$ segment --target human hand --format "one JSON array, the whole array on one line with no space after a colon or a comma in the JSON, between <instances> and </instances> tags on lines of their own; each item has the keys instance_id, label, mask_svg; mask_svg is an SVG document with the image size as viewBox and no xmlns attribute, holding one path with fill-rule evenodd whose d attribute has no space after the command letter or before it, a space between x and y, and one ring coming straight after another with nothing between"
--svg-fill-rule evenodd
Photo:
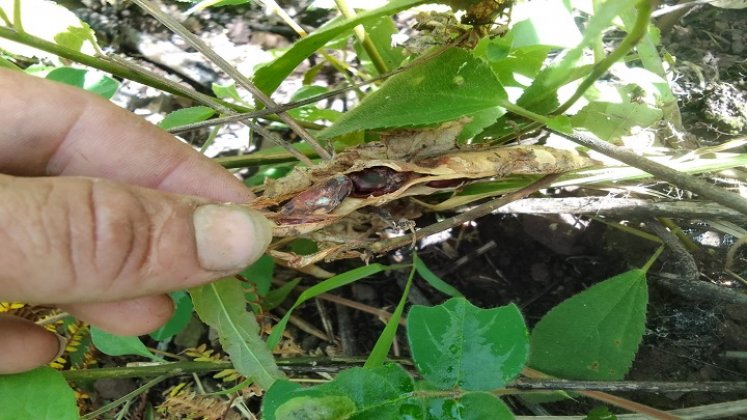
<instances>
[{"instance_id":1,"label":"human hand","mask_svg":"<svg viewBox=\"0 0 747 420\"><path fill-rule=\"evenodd\" d=\"M260 257L272 237L270 225L260 214L239 206L213 203L247 202L252 196L242 183L222 168L154 126L104 100L81 90L0 68L0 278L0 301L17 301L41 304L54 304L82 320L115 334L134 335L146 334L168 321L174 306L165 292L192 287L239 271ZM0 373L21 372L53 360L60 346L55 335L30 322L3 315L0 319Z\"/></svg>"}]
</instances>

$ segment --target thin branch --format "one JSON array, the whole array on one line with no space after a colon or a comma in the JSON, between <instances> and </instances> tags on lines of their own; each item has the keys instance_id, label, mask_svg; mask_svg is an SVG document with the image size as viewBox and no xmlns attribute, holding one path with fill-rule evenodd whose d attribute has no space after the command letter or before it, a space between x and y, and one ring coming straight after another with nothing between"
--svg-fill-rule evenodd
<instances>
[{"instance_id":1,"label":"thin branch","mask_svg":"<svg viewBox=\"0 0 747 420\"><path fill-rule=\"evenodd\" d=\"M678 392L717 392L721 393L736 392L741 392L747 389L747 382L729 382L725 381L703 382L674 382L652 381L580 381L557 379L531 379L520 378L506 386L520 390L553 390L576 391L582 390L589 391L620 392L642 392L655 393Z\"/></svg>"},{"instance_id":2,"label":"thin branch","mask_svg":"<svg viewBox=\"0 0 747 420\"><path fill-rule=\"evenodd\" d=\"M668 420L677 420L678 417L652 407L599 391L578 391L580 394L624 409L656 418ZM539 371L526 367L522 370L522 374L533 379L550 379L550 376Z\"/></svg>"},{"instance_id":3,"label":"thin branch","mask_svg":"<svg viewBox=\"0 0 747 420\"><path fill-rule=\"evenodd\" d=\"M641 199L605 197L565 197L561 198L529 198L513 202L495 210L495 213L508 214L570 214L594 216L604 216L614 218L638 218L663 217L690 219L723 219L741 222L747 221L747 216L741 213L725 207L718 203L701 201L657 201Z\"/></svg>"},{"instance_id":4,"label":"thin branch","mask_svg":"<svg viewBox=\"0 0 747 420\"><path fill-rule=\"evenodd\" d=\"M355 35L359 42L366 52L379 73L385 73L389 71L389 68L371 38L366 33L363 25L358 25L353 30ZM346 0L335 0L336 5L343 16L347 19L351 20L355 18L356 14L352 7L348 4Z\"/></svg>"},{"instance_id":5,"label":"thin branch","mask_svg":"<svg viewBox=\"0 0 747 420\"><path fill-rule=\"evenodd\" d=\"M559 115L563 113L576 103L594 83L608 71L610 67L625 57L645 35L651 18L651 14L655 1L649 0L640 0L636 6L638 10L635 23L633 28L621 42L617 48L602 60L595 64L587 78L583 80L574 93L569 99L554 111L550 115Z\"/></svg>"},{"instance_id":6,"label":"thin branch","mask_svg":"<svg viewBox=\"0 0 747 420\"><path fill-rule=\"evenodd\" d=\"M203 41L188 30L180 23L175 19L160 10L154 3L149 0L134 0L132 1L146 11L168 28L185 39L190 45L202 54L237 82L241 86L247 90L260 102L264 105L270 107L276 107L277 105L272 99L258 88L245 76L232 65L215 52ZM322 158L326 160L331 159L331 154L325 149L296 121L286 113L282 112L278 115L290 128L314 148L315 152Z\"/></svg>"},{"instance_id":7,"label":"thin branch","mask_svg":"<svg viewBox=\"0 0 747 420\"><path fill-rule=\"evenodd\" d=\"M676 186L693 192L703 197L747 215L747 200L740 195L715 186L701 179L672 169L664 165L657 163L626 149L601 140L589 133L574 131L574 134L557 133L569 139L576 143L601 153L633 167L640 169Z\"/></svg>"},{"instance_id":8,"label":"thin branch","mask_svg":"<svg viewBox=\"0 0 747 420\"><path fill-rule=\"evenodd\" d=\"M525 197L541 189L549 187L561 174L551 174L543 177L537 181L519 190L506 194L501 197L480 205L468 211L458 215L415 231L414 233L373 243L365 247L370 251L377 254L382 253L405 246L425 237L435 234L487 215L499 208L509 203Z\"/></svg>"}]
</instances>

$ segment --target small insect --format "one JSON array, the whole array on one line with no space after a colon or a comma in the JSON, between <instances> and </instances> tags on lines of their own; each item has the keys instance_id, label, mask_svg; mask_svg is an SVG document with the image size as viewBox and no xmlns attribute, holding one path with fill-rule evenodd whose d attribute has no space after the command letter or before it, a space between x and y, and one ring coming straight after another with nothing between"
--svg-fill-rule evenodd
<instances>
[{"instance_id":1,"label":"small insect","mask_svg":"<svg viewBox=\"0 0 747 420\"><path fill-rule=\"evenodd\" d=\"M409 173L402 173L388 167L382 166L368 168L364 170L347 174L353 184L353 189L351 196L360 198L372 196L376 197L396 191L406 182L409 177Z\"/></svg>"},{"instance_id":2,"label":"small insect","mask_svg":"<svg viewBox=\"0 0 747 420\"><path fill-rule=\"evenodd\" d=\"M288 202L280 209L280 213L284 218L293 219L299 219L300 222L311 216L327 214L339 206L344 199L349 196L353 189L353 183L350 178L344 175L337 175L328 179L321 183L317 184L302 192Z\"/></svg>"}]
</instances>

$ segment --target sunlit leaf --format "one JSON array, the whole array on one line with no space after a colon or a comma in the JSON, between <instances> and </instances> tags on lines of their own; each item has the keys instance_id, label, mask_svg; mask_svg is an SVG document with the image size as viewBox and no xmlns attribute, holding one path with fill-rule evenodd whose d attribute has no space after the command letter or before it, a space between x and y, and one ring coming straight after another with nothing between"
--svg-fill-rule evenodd
<instances>
[{"instance_id":1,"label":"sunlit leaf","mask_svg":"<svg viewBox=\"0 0 747 420\"><path fill-rule=\"evenodd\" d=\"M51 71L46 75L46 79L56 81L81 88L98 95L106 99L111 99L114 95L119 86L119 82L108 76L99 72L81 69L66 67L60 67Z\"/></svg>"},{"instance_id":2,"label":"sunlit leaf","mask_svg":"<svg viewBox=\"0 0 747 420\"><path fill-rule=\"evenodd\" d=\"M150 337L158 341L166 340L180 332L186 327L192 317L193 307L190 296L185 291L178 291L170 294L170 295L175 307L173 315L167 323L154 332L150 333Z\"/></svg>"},{"instance_id":3,"label":"sunlit leaf","mask_svg":"<svg viewBox=\"0 0 747 420\"><path fill-rule=\"evenodd\" d=\"M165 130L180 126L197 122L204 121L215 115L216 111L206 106L196 106L179 109L168 114L158 125L160 127Z\"/></svg>"},{"instance_id":4,"label":"sunlit leaf","mask_svg":"<svg viewBox=\"0 0 747 420\"><path fill-rule=\"evenodd\" d=\"M323 281L307 289L299 296L294 304L286 314L273 329L271 334L267 341L268 347L273 348L277 345L294 309L306 301L319 295L377 273L383 271L386 267L380 264L375 263L369 265L357 268L338 275Z\"/></svg>"},{"instance_id":5,"label":"sunlit leaf","mask_svg":"<svg viewBox=\"0 0 747 420\"><path fill-rule=\"evenodd\" d=\"M464 50L452 48L429 61L390 78L378 90L364 98L358 106L345 114L331 127L319 134L321 138L329 138L360 130L433 124L451 120L480 111L496 107L506 97L505 92L489 66L483 61Z\"/></svg>"},{"instance_id":6,"label":"sunlit leaf","mask_svg":"<svg viewBox=\"0 0 747 420\"><path fill-rule=\"evenodd\" d=\"M528 333L522 316L515 304L488 310L476 307L463 298L452 298L443 304L433 307L413 306L407 318L407 332L413 360L418 370L428 382L441 389L461 388L466 390L487 391L503 386L521 372L528 356Z\"/></svg>"},{"instance_id":7,"label":"sunlit leaf","mask_svg":"<svg viewBox=\"0 0 747 420\"><path fill-rule=\"evenodd\" d=\"M275 380L284 376L278 368L265 342L259 337L259 327L256 321L254 314L248 311L243 289L239 282L234 279L226 279L198 287L189 290L196 310L201 319L217 331L222 347L229 355L234 366L242 375L254 379L258 385L266 389L270 387Z\"/></svg>"},{"instance_id":8,"label":"sunlit leaf","mask_svg":"<svg viewBox=\"0 0 747 420\"><path fill-rule=\"evenodd\" d=\"M151 353L137 336L120 336L109 333L95 327L91 327L90 332L93 343L97 349L103 353L111 356L134 355L139 355L154 360L161 360L160 358Z\"/></svg>"},{"instance_id":9,"label":"sunlit leaf","mask_svg":"<svg viewBox=\"0 0 747 420\"><path fill-rule=\"evenodd\" d=\"M642 270L632 270L601 282L566 300L547 313L537 324L531 334L531 354L529 365L536 369L561 378L584 380L620 380L625 376L635 356L645 328L646 308L648 301L648 292L645 274Z\"/></svg>"},{"instance_id":10,"label":"sunlit leaf","mask_svg":"<svg viewBox=\"0 0 747 420\"><path fill-rule=\"evenodd\" d=\"M253 80L256 86L266 93L270 94L275 91L282 81L305 59L328 42L345 31L349 31L356 26L381 16L387 16L426 2L425 0L394 0L379 8L361 13L353 20L334 20L308 36L298 41L283 55L268 65L258 69Z\"/></svg>"},{"instance_id":11,"label":"sunlit leaf","mask_svg":"<svg viewBox=\"0 0 747 420\"><path fill-rule=\"evenodd\" d=\"M0 375L0 418L7 419L58 419L62 420L79 418L77 405L74 391L69 386L60 372L48 367L41 367L28 372L9 375Z\"/></svg>"},{"instance_id":12,"label":"sunlit leaf","mask_svg":"<svg viewBox=\"0 0 747 420\"><path fill-rule=\"evenodd\" d=\"M418 405L414 405L402 397L414 390L413 379L398 365L391 364L371 369L354 368L343 371L331 382L308 388L294 388L287 385L270 388L265 397L271 403L263 403L262 412L266 420L281 419L331 419L335 418L384 419L407 418L400 415L415 409L421 414L410 418L422 418L423 409ZM315 417L311 414L322 414L322 413L334 413L340 417Z\"/></svg>"}]
</instances>

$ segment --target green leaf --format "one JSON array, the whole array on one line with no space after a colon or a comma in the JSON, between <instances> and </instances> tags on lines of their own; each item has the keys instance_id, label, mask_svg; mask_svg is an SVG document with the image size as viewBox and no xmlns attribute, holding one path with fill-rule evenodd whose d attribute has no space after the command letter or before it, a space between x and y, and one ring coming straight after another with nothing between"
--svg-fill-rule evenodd
<instances>
[{"instance_id":1,"label":"green leaf","mask_svg":"<svg viewBox=\"0 0 747 420\"><path fill-rule=\"evenodd\" d=\"M195 288L189 290L196 310L202 321L217 330L220 342L224 350L228 353L235 368L243 375L254 380L260 386L266 389L270 387L275 380L284 376L277 367L270 351L259 335L259 327L253 313L247 311L243 288L236 279L224 279L219 281Z\"/></svg>"},{"instance_id":2,"label":"green leaf","mask_svg":"<svg viewBox=\"0 0 747 420\"><path fill-rule=\"evenodd\" d=\"M427 420L477 420L490 419L494 420L513 419L514 417L509 408L499 399L495 396L491 394L483 392L473 392L463 395L460 399L438 398L430 398L425 401L427 405Z\"/></svg>"},{"instance_id":3,"label":"green leaf","mask_svg":"<svg viewBox=\"0 0 747 420\"><path fill-rule=\"evenodd\" d=\"M60 67L51 71L46 75L46 79L56 81L84 89L88 91L96 94L106 99L111 99L116 92L119 86L119 82L110 77L99 72L67 67Z\"/></svg>"},{"instance_id":4,"label":"green leaf","mask_svg":"<svg viewBox=\"0 0 747 420\"><path fill-rule=\"evenodd\" d=\"M168 322L157 330L149 334L151 338L157 341L162 341L172 337L182 331L187 325L192 317L193 307L191 299L187 293L183 291L178 291L170 294L170 295L175 307L174 313Z\"/></svg>"},{"instance_id":5,"label":"green leaf","mask_svg":"<svg viewBox=\"0 0 747 420\"><path fill-rule=\"evenodd\" d=\"M447 283L430 270L420 258L414 254L413 257L413 263L419 275L430 285L437 290L446 295L452 297L462 296L464 295L451 285Z\"/></svg>"},{"instance_id":6,"label":"green leaf","mask_svg":"<svg viewBox=\"0 0 747 420\"><path fill-rule=\"evenodd\" d=\"M74 392L70 387L60 372L48 367L41 367L34 370L22 373L9 375L0 375L0 418L7 419L57 419L64 420L69 419L73 420L79 418L78 410Z\"/></svg>"},{"instance_id":7,"label":"green leaf","mask_svg":"<svg viewBox=\"0 0 747 420\"><path fill-rule=\"evenodd\" d=\"M573 124L571 118L564 115L549 117L546 125L550 129L557 132L568 134L573 134Z\"/></svg>"},{"instance_id":8,"label":"green leaf","mask_svg":"<svg viewBox=\"0 0 747 420\"><path fill-rule=\"evenodd\" d=\"M336 419L340 418L371 419L385 419L408 418L401 415L406 412L410 415L413 408L416 412L410 419L424 418L422 408L409 402L404 396L414 391L414 384L412 379L400 365L389 364L384 366L369 369L361 368L354 368L343 371L332 381L315 387L293 389L289 386L273 387L267 393L265 398L269 402L263 402L262 412L266 420L283 419ZM312 416L303 418L302 414L337 413L345 411L346 415L342 417ZM304 410L304 404L309 404L309 411ZM351 402L354 410L350 412Z\"/></svg>"},{"instance_id":9,"label":"green leaf","mask_svg":"<svg viewBox=\"0 0 747 420\"><path fill-rule=\"evenodd\" d=\"M387 268L380 264L375 263L348 271L323 281L307 289L299 296L294 304L273 329L267 341L268 348L272 349L277 345L294 309L306 301L319 295L377 273L382 271Z\"/></svg>"},{"instance_id":10,"label":"green leaf","mask_svg":"<svg viewBox=\"0 0 747 420\"><path fill-rule=\"evenodd\" d=\"M15 13L15 3L20 5L20 14L23 32L74 50L90 55L95 55L97 50L93 33L88 25L83 22L72 12L66 8L54 2L42 0L0 0L0 6L11 19ZM60 63L60 58L51 53L47 53L29 46L0 39L0 49L27 57L47 58L54 63Z\"/></svg>"},{"instance_id":11,"label":"green leaf","mask_svg":"<svg viewBox=\"0 0 747 420\"><path fill-rule=\"evenodd\" d=\"M345 396L302 396L293 399L283 405L275 411L275 418L286 420L304 420L345 419L349 418L356 413L355 403L349 398Z\"/></svg>"},{"instance_id":12,"label":"green leaf","mask_svg":"<svg viewBox=\"0 0 747 420\"><path fill-rule=\"evenodd\" d=\"M451 120L483 110L496 107L506 96L505 92L489 66L482 60L463 50L451 48L432 60L390 78L376 91L364 98L358 106L345 114L332 126L318 134L322 138L329 138L360 130L433 124Z\"/></svg>"},{"instance_id":13,"label":"green leaf","mask_svg":"<svg viewBox=\"0 0 747 420\"><path fill-rule=\"evenodd\" d=\"M222 99L228 99L232 100L236 103L243 105L250 105L247 101L240 96L236 87L235 82L231 81L223 85L212 83L211 87L212 91L217 98Z\"/></svg>"},{"instance_id":14,"label":"green leaf","mask_svg":"<svg viewBox=\"0 0 747 420\"><path fill-rule=\"evenodd\" d=\"M287 401L292 393L304 389L300 384L284 379L279 379L269 388L263 397L261 404L262 418L269 419L268 415L274 415L278 407Z\"/></svg>"},{"instance_id":15,"label":"green leaf","mask_svg":"<svg viewBox=\"0 0 747 420\"><path fill-rule=\"evenodd\" d=\"M198 3L190 9L190 13L191 12L201 11L209 7L230 6L243 4L251 2L251 0L198 0L193 2Z\"/></svg>"},{"instance_id":16,"label":"green leaf","mask_svg":"<svg viewBox=\"0 0 747 420\"><path fill-rule=\"evenodd\" d=\"M592 102L587 105L571 118L571 122L575 128L583 128L593 133L601 139L610 141L619 140L621 136L630 135L632 127L639 127L644 128L649 127L661 120L663 113L660 109L654 108L644 104L636 103L624 103Z\"/></svg>"},{"instance_id":17,"label":"green leaf","mask_svg":"<svg viewBox=\"0 0 747 420\"><path fill-rule=\"evenodd\" d=\"M22 71L22 69L12 62L7 59L1 55L0 56L0 68L4 68L12 70L21 71Z\"/></svg>"},{"instance_id":18,"label":"green leaf","mask_svg":"<svg viewBox=\"0 0 747 420\"><path fill-rule=\"evenodd\" d=\"M257 87L267 94L274 92L283 80L305 59L338 35L370 20L383 16L391 15L419 4L426 3L428 0L392 0L382 7L359 14L355 19L349 20L345 19L333 21L306 37L296 42L287 52L270 64L257 70L253 81Z\"/></svg>"},{"instance_id":19,"label":"green leaf","mask_svg":"<svg viewBox=\"0 0 747 420\"><path fill-rule=\"evenodd\" d=\"M137 336L120 336L111 334L95 327L91 327L90 331L92 341L96 348L103 353L112 356L137 355L145 357L155 361L162 361L163 359L151 353Z\"/></svg>"},{"instance_id":20,"label":"green leaf","mask_svg":"<svg viewBox=\"0 0 747 420\"><path fill-rule=\"evenodd\" d=\"M566 300L554 308L541 319L532 332L531 337L532 352L529 365L543 372L566 379L589 380L621 380L629 369L644 333L648 292L645 274L642 270L632 270L601 282Z\"/></svg>"},{"instance_id":21,"label":"green leaf","mask_svg":"<svg viewBox=\"0 0 747 420\"><path fill-rule=\"evenodd\" d=\"M522 316L515 304L486 310L476 307L463 298L453 298L436 307L412 306L407 321L407 332L413 360L418 370L428 382L442 390L458 387L466 390L486 391L501 387L518 375L524 366L528 355L528 333Z\"/></svg>"},{"instance_id":22,"label":"green leaf","mask_svg":"<svg viewBox=\"0 0 747 420\"><path fill-rule=\"evenodd\" d=\"M288 282L276 289L269 291L265 297L262 302L262 306L265 311L269 311L275 308L285 301L291 291L295 289L301 281L301 278L297 278Z\"/></svg>"},{"instance_id":23,"label":"green leaf","mask_svg":"<svg viewBox=\"0 0 747 420\"><path fill-rule=\"evenodd\" d=\"M216 114L215 110L206 106L197 106L193 107L183 108L170 113L157 125L165 130L180 126L197 122L204 121Z\"/></svg>"},{"instance_id":24,"label":"green leaf","mask_svg":"<svg viewBox=\"0 0 747 420\"><path fill-rule=\"evenodd\" d=\"M391 17L386 15L364 23L367 37L372 41L388 70L390 71L396 68L401 64L405 57L403 47L392 47L392 35L396 34L398 31ZM378 75L379 73L373 64L368 54L356 39L355 46L356 51L361 59L361 63L368 72Z\"/></svg>"},{"instance_id":25,"label":"green leaf","mask_svg":"<svg viewBox=\"0 0 747 420\"><path fill-rule=\"evenodd\" d=\"M337 120L342 113L331 109L321 109L315 104L310 104L289 110L288 114L301 121L313 122L321 120L332 121ZM330 90L326 87L314 85L303 86L291 97L291 102L299 101L323 94Z\"/></svg>"},{"instance_id":26,"label":"green leaf","mask_svg":"<svg viewBox=\"0 0 747 420\"><path fill-rule=\"evenodd\" d=\"M275 265L273 258L268 255L264 255L251 265L243 270L240 274L242 276L254 285L259 296L265 296L269 291L272 282Z\"/></svg>"},{"instance_id":27,"label":"green leaf","mask_svg":"<svg viewBox=\"0 0 747 420\"><path fill-rule=\"evenodd\" d=\"M402 294L399 302L396 308L376 342L365 363L363 368L375 368L383 365L390 350L395 337L404 308L407 302L407 298L413 282L415 271L415 267L413 266Z\"/></svg>"},{"instance_id":28,"label":"green leaf","mask_svg":"<svg viewBox=\"0 0 747 420\"><path fill-rule=\"evenodd\" d=\"M54 37L55 42L59 45L75 51L81 51L86 42L96 43L95 33L86 22L81 22L81 27L74 27L72 26L68 27L66 31L58 33Z\"/></svg>"},{"instance_id":29,"label":"green leaf","mask_svg":"<svg viewBox=\"0 0 747 420\"><path fill-rule=\"evenodd\" d=\"M288 249L292 252L298 255L310 255L319 251L319 248L316 242L310 239L306 238L297 238L288 245Z\"/></svg>"}]
</instances>

